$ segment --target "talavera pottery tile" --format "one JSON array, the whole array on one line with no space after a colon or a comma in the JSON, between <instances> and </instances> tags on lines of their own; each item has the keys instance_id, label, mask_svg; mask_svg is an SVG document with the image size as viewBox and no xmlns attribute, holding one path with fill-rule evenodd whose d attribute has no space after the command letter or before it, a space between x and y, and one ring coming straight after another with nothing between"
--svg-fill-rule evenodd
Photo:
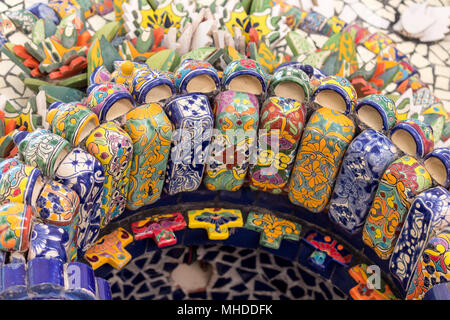
<instances>
[{"instance_id":1,"label":"talavera pottery tile","mask_svg":"<svg viewBox=\"0 0 450 320\"><path fill-rule=\"evenodd\" d=\"M186 221L180 212L174 212L176 213L156 214L142 220L136 222L131 225L134 235L135 240L139 240L147 238L152 238L156 243L159 248L174 245L176 244L178 240L174 232L186 228Z\"/></svg>"},{"instance_id":2,"label":"talavera pottery tile","mask_svg":"<svg viewBox=\"0 0 450 320\"><path fill-rule=\"evenodd\" d=\"M392 127L396 123L395 104L391 99L383 95L377 94L374 94L367 96L360 100L355 108L355 112L358 118L359 122L363 124L362 129L371 128L383 133L387 133Z\"/></svg>"},{"instance_id":3,"label":"talavera pottery tile","mask_svg":"<svg viewBox=\"0 0 450 320\"><path fill-rule=\"evenodd\" d=\"M65 282L64 275L64 263L57 259L35 258L27 262L27 272L28 288L32 294L35 294L48 299L55 299L60 297L64 289Z\"/></svg>"},{"instance_id":4,"label":"talavera pottery tile","mask_svg":"<svg viewBox=\"0 0 450 320\"><path fill-rule=\"evenodd\" d=\"M345 152L355 133L355 126L352 120L343 114L340 114L328 108L321 108L314 112L305 128L291 175L289 187L289 198L292 203L303 207L308 210L316 213L322 211L328 203L332 193L332 188Z\"/></svg>"},{"instance_id":5,"label":"talavera pottery tile","mask_svg":"<svg viewBox=\"0 0 450 320\"><path fill-rule=\"evenodd\" d=\"M281 97L270 97L265 102L261 109L258 137L258 152L257 163L252 165L249 172L249 180L251 188L274 193L281 193L288 183L297 150L303 130L306 119L306 108L304 104L294 100Z\"/></svg>"},{"instance_id":6,"label":"talavera pottery tile","mask_svg":"<svg viewBox=\"0 0 450 320\"><path fill-rule=\"evenodd\" d=\"M28 165L22 163L14 158L7 159L0 162L0 203L14 202L27 204L30 205L35 206L37 200L44 185L44 182L42 174L40 170Z\"/></svg>"},{"instance_id":7,"label":"talavera pottery tile","mask_svg":"<svg viewBox=\"0 0 450 320\"><path fill-rule=\"evenodd\" d=\"M34 223L30 243L30 248L28 252L28 259L30 260L36 258L53 258L58 259L64 263L68 261L66 249L69 239L67 232L62 228L55 225L40 223Z\"/></svg>"},{"instance_id":8,"label":"talavera pottery tile","mask_svg":"<svg viewBox=\"0 0 450 320\"><path fill-rule=\"evenodd\" d=\"M311 89L309 83L310 80L308 75L303 71L299 68L292 65L286 65L281 68L279 66L270 78L268 91L270 96L275 96L293 99L301 103L309 101L311 96Z\"/></svg>"},{"instance_id":9,"label":"talavera pottery tile","mask_svg":"<svg viewBox=\"0 0 450 320\"><path fill-rule=\"evenodd\" d=\"M296 241L300 240L301 225L275 216L271 214L263 214L251 211L248 215L245 227L251 230L257 231L261 233L260 238L260 245L274 249L279 249L283 239L287 239Z\"/></svg>"},{"instance_id":10,"label":"talavera pottery tile","mask_svg":"<svg viewBox=\"0 0 450 320\"><path fill-rule=\"evenodd\" d=\"M174 126L174 132L172 136L171 149L171 154L168 163L164 187L165 192L169 195L173 195L180 192L194 191L200 186L204 172L207 154L212 134L213 124L213 116L208 99L205 95L197 93L191 93L180 95L168 102L165 107L165 111Z\"/></svg>"},{"instance_id":11,"label":"talavera pottery tile","mask_svg":"<svg viewBox=\"0 0 450 320\"><path fill-rule=\"evenodd\" d=\"M124 115L129 111L135 107L135 103L129 91L122 85L110 82L95 85L90 92L87 101L87 105L98 117L101 123L117 119Z\"/></svg>"},{"instance_id":12,"label":"talavera pottery tile","mask_svg":"<svg viewBox=\"0 0 450 320\"><path fill-rule=\"evenodd\" d=\"M389 267L391 274L399 280L403 290L407 290L411 283L413 275L425 247L429 240L442 230L450 225L450 192L441 187L436 187L427 190L418 195L412 203L404 224L397 241L391 258Z\"/></svg>"},{"instance_id":13,"label":"talavera pottery tile","mask_svg":"<svg viewBox=\"0 0 450 320\"><path fill-rule=\"evenodd\" d=\"M427 170L414 158L410 156L404 156L390 164L382 177L373 202L370 208L366 222L363 228L363 241L374 250L380 258L386 260L391 256L401 228L412 201L419 193L431 187L432 183L431 177Z\"/></svg>"},{"instance_id":14,"label":"talavera pottery tile","mask_svg":"<svg viewBox=\"0 0 450 320\"><path fill-rule=\"evenodd\" d=\"M135 71L134 77L131 83L131 91L134 98L138 104L157 102L166 100L172 97L177 92L172 77L168 72L147 68L143 68Z\"/></svg>"},{"instance_id":15,"label":"talavera pottery tile","mask_svg":"<svg viewBox=\"0 0 450 320\"><path fill-rule=\"evenodd\" d=\"M445 282L450 282L450 273L448 269L448 261L447 261L450 250L450 229L446 228L430 240L426 246L424 251L415 270L414 275L406 294L406 299L411 300L417 300L422 299L427 291L434 285Z\"/></svg>"},{"instance_id":16,"label":"talavera pottery tile","mask_svg":"<svg viewBox=\"0 0 450 320\"><path fill-rule=\"evenodd\" d=\"M23 252L27 250L28 251L32 225L32 219L34 215L33 207L15 202L10 202L0 206L0 219L2 227L2 232L0 238L0 250L9 252L18 251Z\"/></svg>"},{"instance_id":17,"label":"talavera pottery tile","mask_svg":"<svg viewBox=\"0 0 450 320\"><path fill-rule=\"evenodd\" d=\"M243 227L243 220L241 211L236 209L205 208L200 210L192 210L188 211L189 229L198 228L206 229L209 240L226 240L229 236L229 228L238 227Z\"/></svg>"},{"instance_id":18,"label":"talavera pottery tile","mask_svg":"<svg viewBox=\"0 0 450 320\"><path fill-rule=\"evenodd\" d=\"M167 164L170 154L170 147L173 129L171 123L163 109L158 103L152 103L140 106L127 113L126 118L126 122L123 128L127 132L131 139L133 144L133 156L131 165L127 199L127 208L134 210L146 205L156 202L160 197L162 193Z\"/></svg>"},{"instance_id":19,"label":"talavera pottery tile","mask_svg":"<svg viewBox=\"0 0 450 320\"><path fill-rule=\"evenodd\" d=\"M226 90L240 91L257 95L261 95L265 93L267 88L267 75L262 66L252 59L239 59L241 60L236 60L229 63L224 71L223 84Z\"/></svg>"},{"instance_id":20,"label":"talavera pottery tile","mask_svg":"<svg viewBox=\"0 0 450 320\"><path fill-rule=\"evenodd\" d=\"M68 289L65 290L65 295L70 298L80 300L94 300L96 297L96 281L94 271L87 265L83 263L76 262L68 263L66 270L68 282Z\"/></svg>"},{"instance_id":21,"label":"talavera pottery tile","mask_svg":"<svg viewBox=\"0 0 450 320\"><path fill-rule=\"evenodd\" d=\"M67 232L68 238L66 249L69 261L74 261L77 256L77 248L76 241L78 237L78 227L80 219L79 211L80 201L77 193L68 187L56 181L49 181L44 187L37 201L36 210L37 216L39 217L47 224L55 225L62 228Z\"/></svg>"},{"instance_id":22,"label":"talavera pottery tile","mask_svg":"<svg viewBox=\"0 0 450 320\"><path fill-rule=\"evenodd\" d=\"M347 79L339 76L328 76L320 80L320 84L314 91L312 95L311 100L323 107L329 108L336 111L347 115L352 112L356 104L357 95L355 89Z\"/></svg>"},{"instance_id":23,"label":"talavera pottery tile","mask_svg":"<svg viewBox=\"0 0 450 320\"><path fill-rule=\"evenodd\" d=\"M175 84L179 93L192 93L196 92L200 93L209 94L221 88L221 82L217 70L209 63L193 59L184 59L174 73Z\"/></svg>"},{"instance_id":24,"label":"talavera pottery tile","mask_svg":"<svg viewBox=\"0 0 450 320\"><path fill-rule=\"evenodd\" d=\"M96 114L94 113L84 105L77 103L72 103L68 104L65 104L51 110L47 114L47 120L51 127L52 132L69 141L72 145L77 146L89 135L92 130L99 125L99 120Z\"/></svg>"},{"instance_id":25,"label":"talavera pottery tile","mask_svg":"<svg viewBox=\"0 0 450 320\"><path fill-rule=\"evenodd\" d=\"M414 156L421 158L431 152L434 146L433 130L430 126L416 119L408 119L406 120L400 121L390 130L390 137L396 146L407 155Z\"/></svg>"},{"instance_id":26,"label":"talavera pottery tile","mask_svg":"<svg viewBox=\"0 0 450 320\"><path fill-rule=\"evenodd\" d=\"M129 177L133 151L133 145L130 136L114 122L106 122L101 125L91 132L86 141L85 146L86 150L98 160L103 166L105 177L103 194L101 208L102 208L100 222L100 227L103 228L113 219L119 216L124 212L127 198Z\"/></svg>"},{"instance_id":27,"label":"talavera pottery tile","mask_svg":"<svg viewBox=\"0 0 450 320\"><path fill-rule=\"evenodd\" d=\"M93 156L87 152L79 148L74 148L61 163L55 174L55 180L70 188L77 193L80 201L78 231L77 239L78 256L82 257L87 249L97 238L100 228L100 217L105 215L102 212L101 203L103 195L105 176L102 164Z\"/></svg>"},{"instance_id":28,"label":"talavera pottery tile","mask_svg":"<svg viewBox=\"0 0 450 320\"><path fill-rule=\"evenodd\" d=\"M336 180L331 199L328 214L331 220L350 234L355 234L361 231L366 219L371 204L375 196L376 190L382 175L390 164L397 158L397 149L394 145L385 135L372 129L366 129L351 142L344 156L340 170Z\"/></svg>"},{"instance_id":29,"label":"talavera pottery tile","mask_svg":"<svg viewBox=\"0 0 450 320\"><path fill-rule=\"evenodd\" d=\"M72 149L72 147L68 141L61 137L44 129L39 129L29 134L18 144L19 153L27 164L40 169L42 171L43 175L51 177L53 176L60 163Z\"/></svg>"},{"instance_id":30,"label":"talavera pottery tile","mask_svg":"<svg viewBox=\"0 0 450 320\"><path fill-rule=\"evenodd\" d=\"M109 234L106 235L98 240L95 245L86 252L85 257L92 267L95 270L102 265L107 263L117 269L120 269L130 261L132 257L124 248L132 242L133 242L133 236L124 229L119 227L118 229Z\"/></svg>"},{"instance_id":31,"label":"talavera pottery tile","mask_svg":"<svg viewBox=\"0 0 450 320\"><path fill-rule=\"evenodd\" d=\"M389 286L385 283L383 279L379 279L379 288L374 288L378 283L372 283L368 281L376 274L372 274L372 271L369 271L369 266L366 264L359 264L350 268L348 272L354 280L359 284L349 290L349 293L354 300L395 300L397 299L391 290ZM373 287L369 288L369 284L373 286Z\"/></svg>"},{"instance_id":32,"label":"talavera pottery tile","mask_svg":"<svg viewBox=\"0 0 450 320\"><path fill-rule=\"evenodd\" d=\"M221 190L236 191L242 187L248 168L257 144L257 131L259 120L259 107L256 95L228 90L222 92L216 96L214 104L214 112L216 116L216 131L211 141L210 152L204 180L205 186L210 190Z\"/></svg>"}]
</instances>

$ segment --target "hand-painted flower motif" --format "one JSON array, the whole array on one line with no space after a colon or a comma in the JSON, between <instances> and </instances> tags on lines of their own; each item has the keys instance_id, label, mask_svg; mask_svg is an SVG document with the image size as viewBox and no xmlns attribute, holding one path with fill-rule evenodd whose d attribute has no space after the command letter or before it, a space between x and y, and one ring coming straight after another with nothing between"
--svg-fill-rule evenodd
<instances>
[{"instance_id":1,"label":"hand-painted flower motif","mask_svg":"<svg viewBox=\"0 0 450 320\"><path fill-rule=\"evenodd\" d=\"M209 239L214 240L223 240L229 238L229 228L234 227L242 227L243 225L242 215L240 211L241 210L212 208L207 208L200 210L192 210L188 211L189 223L189 228L202 228L207 230Z\"/></svg>"}]
</instances>

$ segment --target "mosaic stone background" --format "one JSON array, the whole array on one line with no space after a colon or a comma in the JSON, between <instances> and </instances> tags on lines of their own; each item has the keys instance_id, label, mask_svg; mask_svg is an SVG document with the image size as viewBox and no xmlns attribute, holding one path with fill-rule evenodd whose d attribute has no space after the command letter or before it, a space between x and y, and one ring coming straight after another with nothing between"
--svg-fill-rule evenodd
<instances>
[{"instance_id":1,"label":"mosaic stone background","mask_svg":"<svg viewBox=\"0 0 450 320\"><path fill-rule=\"evenodd\" d=\"M113 270L107 278L111 286L113 299L118 300L175 300L188 299L195 300L199 299L230 300L281 300L285 299L294 300L340 300L348 298L329 281L319 278L303 268L297 263L267 253L260 249L255 250L223 246L209 245L195 248L197 259L211 263L213 267L213 272L205 291L187 293L177 287L170 274L179 263L185 263L189 255L189 247L177 246L168 249L147 252L140 256L135 258L121 270Z\"/></svg>"},{"instance_id":2,"label":"mosaic stone background","mask_svg":"<svg viewBox=\"0 0 450 320\"><path fill-rule=\"evenodd\" d=\"M413 3L424 2L419 0L360 0L379 15L392 23L387 29L381 29L372 26L358 17L357 20L372 33L379 31L386 33L397 44L397 48L406 54L414 67L418 68L420 75L420 79L429 85L432 92L443 101L446 109L450 110L450 33L442 40L437 43L418 43L405 38L392 31L392 26L398 19L400 15L407 7ZM17 67L2 53L0 64L0 93L10 99L15 101L21 105L25 105L29 97L34 93L25 87L19 76L21 70ZM18 9L29 7L38 2L48 2L45 0L1 0L0 5L0 13L12 9ZM357 45L359 66L369 69L374 66L374 54L361 45ZM88 28L93 31L97 30L109 21L114 20L114 11L104 17L94 16L87 20ZM322 46L329 37L318 34L308 34L299 30L306 38L310 38L318 49ZM335 0L335 15L338 16L342 11L346 3L351 3L359 0ZM19 31L9 37L10 41L17 44L23 44L26 36ZM450 6L450 0L429 0L429 6ZM391 83L383 93L389 93L395 91L396 85Z\"/></svg>"}]
</instances>

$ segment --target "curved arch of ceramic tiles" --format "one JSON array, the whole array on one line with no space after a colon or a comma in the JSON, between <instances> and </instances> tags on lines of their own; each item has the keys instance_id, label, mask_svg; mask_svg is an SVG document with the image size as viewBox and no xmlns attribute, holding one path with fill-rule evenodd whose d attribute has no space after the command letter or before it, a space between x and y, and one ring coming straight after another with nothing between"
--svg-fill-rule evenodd
<instances>
[{"instance_id":1,"label":"curved arch of ceramic tiles","mask_svg":"<svg viewBox=\"0 0 450 320\"><path fill-rule=\"evenodd\" d=\"M169 197L163 198L151 207L148 212L155 213L161 209L160 213L175 212L183 212L186 222L188 218L186 209L196 197L199 203L192 205L192 209L202 209L213 200L218 204L213 206L219 208L240 209L244 215L243 222L247 221L250 214L249 206L257 213L274 213L275 215L299 222L302 227L302 235L310 235L309 231L327 234L338 239L343 243L353 257L352 265L357 261L361 263L376 264L382 268L383 275L395 293L397 287L393 283L388 271L386 262L378 259L370 250L366 250L361 241L350 240L338 229L330 223L327 217L318 217L310 212L302 210L295 206L284 196L277 196L261 192L254 191L245 188L233 193L222 191L212 193L206 190L201 190L191 193L184 193ZM306 253L305 250L309 245L307 241L289 248L282 247L288 242L291 246L292 241L284 240L279 250L272 250L272 254L282 256L301 263L307 263L308 258L315 257L314 251ZM351 289L347 287L349 282L343 283L342 277L350 279L347 270L349 261L340 264L336 263L332 270L313 271L328 279L345 293ZM109 225L102 231L103 235L122 226L129 230L132 222L149 215L141 209L138 214L128 211L122 214L120 221ZM201 234L190 229L183 229L176 232L179 243L186 245L203 245L212 243L207 239L203 239ZM240 229L232 230L230 240L222 240L224 245L232 245L239 247L242 242L238 240ZM258 247L259 232L246 229L246 239L253 237L255 248ZM138 258L142 252L142 243L136 241L132 244L134 252L133 257ZM19 1L6 1L5 5L14 4L17 9L23 4ZM149 240L145 240L144 251L148 251L152 246ZM436 79L436 86L445 89L441 79ZM437 90L437 94L441 93L445 101L447 92ZM106 270L98 270L99 274L109 276ZM168 203L178 203L178 206L163 207ZM435 72L439 74L441 67L435 67ZM10 92L9 96L14 99L14 94ZM430 54L438 49L430 49ZM9 88L15 87L9 83ZM293 220L292 216L299 218Z\"/></svg>"}]
</instances>

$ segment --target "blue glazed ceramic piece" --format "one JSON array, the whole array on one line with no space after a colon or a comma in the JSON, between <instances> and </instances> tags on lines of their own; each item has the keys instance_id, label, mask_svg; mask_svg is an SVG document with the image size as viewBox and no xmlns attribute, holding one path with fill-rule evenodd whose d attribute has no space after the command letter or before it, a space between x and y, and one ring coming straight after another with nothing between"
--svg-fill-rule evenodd
<instances>
[{"instance_id":1,"label":"blue glazed ceramic piece","mask_svg":"<svg viewBox=\"0 0 450 320\"><path fill-rule=\"evenodd\" d=\"M416 119L408 119L399 122L390 130L390 138L398 148L406 154L415 157L421 158L423 157L433 150L434 145L433 132L431 126Z\"/></svg>"},{"instance_id":2,"label":"blue glazed ceramic piece","mask_svg":"<svg viewBox=\"0 0 450 320\"><path fill-rule=\"evenodd\" d=\"M213 125L213 117L210 105L208 99L205 95L196 93L188 93L190 94L181 95L169 101L165 108L166 113L174 126L175 129L172 135L171 152L167 168L164 189L168 195L173 195L180 192L185 192L194 191L200 186L205 166L207 151L211 140Z\"/></svg>"},{"instance_id":3,"label":"blue glazed ceramic piece","mask_svg":"<svg viewBox=\"0 0 450 320\"><path fill-rule=\"evenodd\" d=\"M30 242L30 247L28 253L28 259L41 258L54 258L59 260L64 263L68 262L67 261L67 254L65 248L67 243L69 239L67 232L63 229L53 225L48 225L41 223L35 223L33 229Z\"/></svg>"},{"instance_id":4,"label":"blue glazed ceramic piece","mask_svg":"<svg viewBox=\"0 0 450 320\"><path fill-rule=\"evenodd\" d=\"M323 107L329 108L338 112L348 115L352 112L356 104L357 95L355 90L351 83L345 78L338 76L328 76L321 79L319 84L312 94L311 100Z\"/></svg>"},{"instance_id":5,"label":"blue glazed ceramic piece","mask_svg":"<svg viewBox=\"0 0 450 320\"><path fill-rule=\"evenodd\" d=\"M350 234L355 234L361 230L365 222L370 205L373 201L379 180L386 169L396 157L397 153L397 149L389 139L383 134L372 129L368 129L363 132L351 142L345 154L334 188L330 203L328 214L331 220Z\"/></svg>"},{"instance_id":6,"label":"blue glazed ceramic piece","mask_svg":"<svg viewBox=\"0 0 450 320\"><path fill-rule=\"evenodd\" d=\"M174 76L176 89L177 88L180 93L202 93L207 94L215 91L220 88L221 84L219 76L217 71L210 63L193 59L184 59L175 72Z\"/></svg>"},{"instance_id":7,"label":"blue glazed ceramic piece","mask_svg":"<svg viewBox=\"0 0 450 320\"><path fill-rule=\"evenodd\" d=\"M249 93L257 95L266 94L268 76L263 67L257 62L251 59L246 59L235 60L228 64L224 71L223 84L226 90L230 90Z\"/></svg>"},{"instance_id":8,"label":"blue glazed ceramic piece","mask_svg":"<svg viewBox=\"0 0 450 320\"><path fill-rule=\"evenodd\" d=\"M82 257L90 244L94 243L97 238L100 229L101 205L101 201L104 188L104 181L105 179L103 166L97 159L87 152L79 148L74 148L61 163L55 175L55 180L60 182L77 193L80 199L80 206L77 245L79 257Z\"/></svg>"},{"instance_id":9,"label":"blue glazed ceramic piece","mask_svg":"<svg viewBox=\"0 0 450 320\"><path fill-rule=\"evenodd\" d=\"M395 107L395 103L391 99L384 96L380 94L374 94L367 96L363 99L356 105L355 112L358 116L359 120L366 126L368 127L384 133L388 132L396 122Z\"/></svg>"},{"instance_id":10,"label":"blue glazed ceramic piece","mask_svg":"<svg viewBox=\"0 0 450 320\"><path fill-rule=\"evenodd\" d=\"M450 189L450 149L447 147L438 148L433 150L432 152L425 156L424 160L424 164L427 169L430 173L431 177L440 185L447 189Z\"/></svg>"},{"instance_id":11,"label":"blue glazed ceramic piece","mask_svg":"<svg viewBox=\"0 0 450 320\"><path fill-rule=\"evenodd\" d=\"M166 100L171 97L176 93L176 89L172 79L168 72L147 68L143 68L136 72L132 81L131 88L132 95L138 104L144 104Z\"/></svg>"},{"instance_id":12,"label":"blue glazed ceramic piece","mask_svg":"<svg viewBox=\"0 0 450 320\"><path fill-rule=\"evenodd\" d=\"M418 262L429 239L433 237L442 230L450 225L450 192L441 187L436 187L427 190L418 195L412 204L394 249L390 262L390 273L399 280L402 287L405 291L409 286Z\"/></svg>"},{"instance_id":13,"label":"blue glazed ceramic piece","mask_svg":"<svg viewBox=\"0 0 450 320\"><path fill-rule=\"evenodd\" d=\"M96 297L96 284L94 271L91 267L87 265L82 263L75 262L73 263L69 263L66 269L67 275L67 282L68 288L65 292L67 297L74 300L94 300Z\"/></svg>"},{"instance_id":14,"label":"blue glazed ceramic piece","mask_svg":"<svg viewBox=\"0 0 450 320\"><path fill-rule=\"evenodd\" d=\"M96 299L99 300L112 300L112 295L110 286L108 282L102 278L95 277L96 285Z\"/></svg>"},{"instance_id":15,"label":"blue glazed ceramic piece","mask_svg":"<svg viewBox=\"0 0 450 320\"><path fill-rule=\"evenodd\" d=\"M448 283L443 283L435 285L431 289L427 291L423 299L424 300L450 300L450 282L446 282Z\"/></svg>"},{"instance_id":16,"label":"blue glazed ceramic piece","mask_svg":"<svg viewBox=\"0 0 450 320\"><path fill-rule=\"evenodd\" d=\"M26 276L27 277L25 262L24 260L22 261L13 261L9 264L5 265L1 268L2 280L1 286L0 299L5 300L17 300L25 298L27 294Z\"/></svg>"},{"instance_id":17,"label":"blue glazed ceramic piece","mask_svg":"<svg viewBox=\"0 0 450 320\"><path fill-rule=\"evenodd\" d=\"M40 19L48 20L52 21L55 25L59 25L60 21L60 17L57 12L50 7L44 3L37 3L35 4L29 8L27 10L31 12L37 17Z\"/></svg>"},{"instance_id":18,"label":"blue glazed ceramic piece","mask_svg":"<svg viewBox=\"0 0 450 320\"><path fill-rule=\"evenodd\" d=\"M64 289L64 271L63 262L57 259L39 258L35 258L28 261L28 288L31 293L39 296L39 298L60 298Z\"/></svg>"}]
</instances>

